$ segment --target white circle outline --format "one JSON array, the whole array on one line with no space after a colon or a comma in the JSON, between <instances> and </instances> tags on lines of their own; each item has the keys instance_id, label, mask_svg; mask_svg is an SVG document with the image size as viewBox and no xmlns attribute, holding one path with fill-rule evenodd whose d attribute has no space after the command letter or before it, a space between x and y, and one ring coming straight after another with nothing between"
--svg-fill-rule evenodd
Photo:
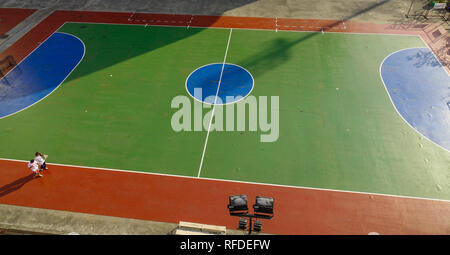
<instances>
[{"instance_id":1,"label":"white circle outline","mask_svg":"<svg viewBox=\"0 0 450 255\"><path fill-rule=\"evenodd\" d=\"M188 94L195 100L203 104L212 105L226 105L236 103L244 99L250 95L254 88L254 84L255 84L254 78L250 72L246 69L241 66L235 64L229 63L211 63L199 67L192 71L188 76L185 81L185 88ZM210 65L216 65L214 64L227 65L231 65L239 67L246 71L250 76L252 80L252 87L250 91L245 96L238 100L232 102L219 104L217 103L208 103L200 100L194 97L189 91L187 87L187 82L190 76L199 69Z\"/></svg>"}]
</instances>

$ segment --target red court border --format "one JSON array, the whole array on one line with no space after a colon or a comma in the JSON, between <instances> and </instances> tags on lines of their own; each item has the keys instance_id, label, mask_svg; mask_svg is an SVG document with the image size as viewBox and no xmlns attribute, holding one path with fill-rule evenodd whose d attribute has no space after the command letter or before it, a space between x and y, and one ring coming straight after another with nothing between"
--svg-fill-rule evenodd
<instances>
[{"instance_id":1,"label":"red court border","mask_svg":"<svg viewBox=\"0 0 450 255\"><path fill-rule=\"evenodd\" d=\"M384 234L450 234L450 202L434 200L298 188L237 182L179 177L162 175L104 170L89 168L51 165L44 178L32 179L25 162L0 160L0 203L32 207L168 222L189 221L220 225L235 229L237 225L237 218L229 216L226 208L228 196L235 194L248 194L251 205L256 195L275 197L275 217L271 220L263 220L263 232L279 234L366 234L373 232ZM67 11L56 11L4 52L0 56L13 55L18 63L65 22L80 22L179 26L190 27L213 27L304 31L362 33L405 34L419 35L427 42L422 31L397 30L391 25L370 24L352 21L310 20L267 18L225 17L189 15L176 15Z\"/></svg>"},{"instance_id":2,"label":"red court border","mask_svg":"<svg viewBox=\"0 0 450 255\"><path fill-rule=\"evenodd\" d=\"M0 8L0 37L3 36L9 31L36 11L36 9L31 9L9 8Z\"/></svg>"}]
</instances>

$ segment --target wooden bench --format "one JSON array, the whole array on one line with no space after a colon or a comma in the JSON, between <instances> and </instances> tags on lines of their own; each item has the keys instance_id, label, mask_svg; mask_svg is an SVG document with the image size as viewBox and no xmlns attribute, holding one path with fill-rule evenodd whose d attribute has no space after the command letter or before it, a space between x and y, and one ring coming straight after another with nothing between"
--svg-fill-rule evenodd
<instances>
[{"instance_id":1,"label":"wooden bench","mask_svg":"<svg viewBox=\"0 0 450 255\"><path fill-rule=\"evenodd\" d=\"M226 227L222 226L211 225L196 223L180 221L179 224L177 231L175 233L176 235L178 230L179 233L191 233L192 235L199 234L208 234L225 235L226 233Z\"/></svg>"},{"instance_id":2,"label":"wooden bench","mask_svg":"<svg viewBox=\"0 0 450 255\"><path fill-rule=\"evenodd\" d=\"M174 234L177 235L213 235L213 234L197 231L188 231L180 229L176 229Z\"/></svg>"}]
</instances>

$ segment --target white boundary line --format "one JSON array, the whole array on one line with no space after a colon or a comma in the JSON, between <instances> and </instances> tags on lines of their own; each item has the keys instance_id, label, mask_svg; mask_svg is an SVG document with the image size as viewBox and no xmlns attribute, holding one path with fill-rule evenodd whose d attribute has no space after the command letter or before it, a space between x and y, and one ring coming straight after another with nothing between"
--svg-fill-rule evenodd
<instances>
[{"instance_id":1,"label":"white boundary line","mask_svg":"<svg viewBox=\"0 0 450 255\"><path fill-rule=\"evenodd\" d=\"M233 29L231 27L229 34L227 45L221 71L218 84L218 88L217 89L213 107L212 111L209 125L203 150L197 177L200 177L203 163L207 145L208 140L211 127L212 123L212 118L213 120L217 100L222 78L227 56L230 42Z\"/></svg>"},{"instance_id":2,"label":"white boundary line","mask_svg":"<svg viewBox=\"0 0 450 255\"><path fill-rule=\"evenodd\" d=\"M52 36L56 33L66 34L75 38L81 42L83 46L83 54L79 61L78 62L62 81L49 93L45 96L39 100L28 106L20 110L5 116L0 117L0 120L16 114L25 110L31 107L40 102L46 98L59 88L70 75L78 66L84 58L86 52L86 48L84 43L81 39L74 35L68 33L60 32L56 32L60 29L59 28L48 37L23 59L3 77L0 80L6 79L6 76L22 63L24 60L36 50Z\"/></svg>"},{"instance_id":3,"label":"white boundary line","mask_svg":"<svg viewBox=\"0 0 450 255\"><path fill-rule=\"evenodd\" d=\"M280 32L306 33L323 33L340 34L363 35L375 35L394 36L415 37L419 37L428 48L432 51L433 55L435 55L433 51L429 46L424 40L421 35L417 34L402 34L386 33L382 33L372 32L374 33L366 32L343 32L327 31L323 31L323 27L321 31L289 30L281 30ZM238 28L216 27L209 27L195 26L191 26L191 28L220 29L231 29L240 30L263 31L273 31L273 29L255 28ZM88 22L81 22L71 21L69 22L64 22L63 26L66 23L89 24L117 25L140 26L144 26L144 24L122 24L118 23ZM157 27L184 27L186 26L163 25L151 25ZM441 65L442 64L437 56L436 58ZM446 71L448 74L447 70Z\"/></svg>"},{"instance_id":4,"label":"white boundary line","mask_svg":"<svg viewBox=\"0 0 450 255\"><path fill-rule=\"evenodd\" d=\"M383 33L355 32L346 32L328 31L324 31L324 33L348 34L363 35L377 35L400 36L414 36L412 37L419 36L421 35L413 34L395 34ZM273 29L257 28L240 28L218 27L212 27L192 26L191 24L190 28L214 29L229 29L240 30L263 31L274 31ZM94 24L113 25L117 25L138 26L143 26L146 24L131 24L115 23L93 22L84 22L70 21L66 21L63 25L67 23L86 24ZM289 30L281 30L278 32L283 32L304 33L321 33L321 31ZM151 26L164 27L185 27L187 26L162 25L155 24Z\"/></svg>"},{"instance_id":5,"label":"white boundary line","mask_svg":"<svg viewBox=\"0 0 450 255\"><path fill-rule=\"evenodd\" d=\"M410 48L405 48L391 53L383 59L383 60L380 65L379 70L379 74L382 82L392 104L397 113L403 120L410 127L427 140L436 145L440 148L448 152L450 152L450 150L445 148L442 146L433 141L424 135L415 128L406 120L404 118L400 112L399 112L392 99L385 83L382 76L381 71L383 65L386 59L390 57L392 55L398 52L411 49L426 49L432 52L432 50L426 47L414 47ZM440 65L440 67L446 71L444 67L435 56L436 59Z\"/></svg>"},{"instance_id":6,"label":"white boundary line","mask_svg":"<svg viewBox=\"0 0 450 255\"><path fill-rule=\"evenodd\" d=\"M450 203L450 200L430 198L409 196L378 193L356 191L346 190L341 190L322 188L318 188L302 186L298 186L278 184L272 184L256 182L244 181L210 178L204 177L184 176L182 175L166 174L154 172L147 172L132 170L127 170L107 168L95 167L83 166L66 164L54 163L47 163L50 167L51 165L67 167L80 168L97 171L99 170L106 171L129 173L158 176L162 176L178 178L198 180L202 180L224 182L238 183L256 185L274 187L278 187L296 189L301 189L332 192L346 193L377 196L398 198L402 198L418 200L432 201L445 202ZM26 160L0 158L0 160L7 161L11 161L25 163L30 162Z\"/></svg>"},{"instance_id":7,"label":"white boundary line","mask_svg":"<svg viewBox=\"0 0 450 255\"><path fill-rule=\"evenodd\" d=\"M194 72L203 67L216 64L224 64L222 63L211 63L199 67L190 73L186 79L185 84L185 88L188 94L194 99L198 102L203 104L212 105L227 105L240 102L240 101L244 99L248 96L250 95L254 88L254 78L250 72L246 69L241 66L235 64L229 63L224 63L227 65L233 65L241 68L247 72L250 76L252 79L252 87L250 91L245 96L240 99L239 100L227 103L223 103L221 104L204 102L194 97L189 91L187 87L187 82L189 78Z\"/></svg>"},{"instance_id":8,"label":"white boundary line","mask_svg":"<svg viewBox=\"0 0 450 255\"><path fill-rule=\"evenodd\" d=\"M433 51L429 46L424 40L421 35L417 34L400 34L386 33L354 32L343 32L323 31L319 31L289 30L282 30L280 32L308 33L326 33L343 34L366 35L379 35L396 36L400 36L419 37L422 41L431 51L441 65L443 66L439 59L436 56ZM92 22L65 21L61 26L52 33L49 37L67 23L84 24L93 24L114 25L140 26L144 26L147 24L132 24L114 23ZM238 28L216 27L210 27L194 26L190 26L194 28L218 29L227 29L259 31L273 31L273 29L255 28ZM173 28L182 27L186 26L162 25L150 25L157 27L175 27ZM447 70L444 68L447 73L448 74ZM190 16L195 16L194 14ZM29 55L28 54L24 59ZM134 15L135 13L131 14ZM9 70L12 71L13 69Z\"/></svg>"},{"instance_id":9,"label":"white boundary line","mask_svg":"<svg viewBox=\"0 0 450 255\"><path fill-rule=\"evenodd\" d=\"M366 195L370 195L410 199L430 201L446 202L450 202L450 200L430 198L399 195L355 191L320 188L301 186L297 186L277 184L271 184L255 182L251 182L232 180L208 178L166 174L158 173L154 173L132 170L125 170L108 168L104 168L84 166L64 164L54 163L49 163L49 165L56 165L60 166L99 170L131 173L149 175L167 176L171 177L180 178L196 179L226 182L231 182L238 183L280 187L298 189L302 189L324 191L329 191L343 193L350 193ZM50 35L47 38L51 36L67 23L90 24L124 25L133 25L142 26L142 24L128 24L106 23L82 22L65 22ZM380 35L387 35L410 36L415 36L420 37L426 46L428 46L420 35L394 34L370 33L360 33L338 32L325 32L328 33L355 34ZM23 160L0 158L0 160L22 162L27 162L29 161ZM316 32L314 31L282 31L285 32ZM205 27L198 27L201 28L208 28L229 29L231 28ZM179 26L155 25L153 26L176 27L181 27ZM267 29L241 29L244 30L271 30ZM35 49L27 55L21 62L36 49Z\"/></svg>"}]
</instances>

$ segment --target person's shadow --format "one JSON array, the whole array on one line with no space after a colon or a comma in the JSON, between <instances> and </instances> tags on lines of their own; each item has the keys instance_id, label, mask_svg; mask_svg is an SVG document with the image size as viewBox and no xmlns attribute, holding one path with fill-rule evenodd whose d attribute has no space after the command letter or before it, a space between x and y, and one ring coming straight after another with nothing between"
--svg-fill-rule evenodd
<instances>
[{"instance_id":1,"label":"person's shadow","mask_svg":"<svg viewBox=\"0 0 450 255\"><path fill-rule=\"evenodd\" d=\"M0 187L0 197L2 197L21 188L21 187L35 178L34 174L32 173L15 181Z\"/></svg>"}]
</instances>

